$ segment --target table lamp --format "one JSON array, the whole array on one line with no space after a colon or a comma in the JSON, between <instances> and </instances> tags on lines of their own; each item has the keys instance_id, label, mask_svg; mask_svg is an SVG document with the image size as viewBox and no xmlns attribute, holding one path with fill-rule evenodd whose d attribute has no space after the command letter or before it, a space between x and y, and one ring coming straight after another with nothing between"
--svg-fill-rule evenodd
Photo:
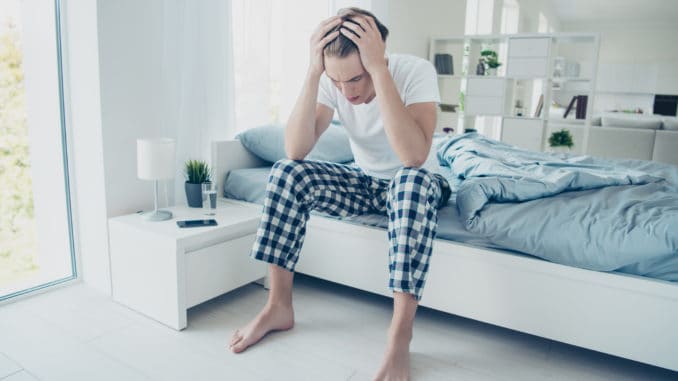
<instances>
[{"instance_id":1,"label":"table lamp","mask_svg":"<svg viewBox=\"0 0 678 381\"><path fill-rule=\"evenodd\" d=\"M153 212L145 213L144 218L150 221L160 221L167 220L172 218L172 213L164 210L158 210L158 180L171 179L175 177L175 140L167 138L160 138L156 139L137 139L137 175L139 179L148 180L154 180L154 208Z\"/></svg>"}]
</instances>

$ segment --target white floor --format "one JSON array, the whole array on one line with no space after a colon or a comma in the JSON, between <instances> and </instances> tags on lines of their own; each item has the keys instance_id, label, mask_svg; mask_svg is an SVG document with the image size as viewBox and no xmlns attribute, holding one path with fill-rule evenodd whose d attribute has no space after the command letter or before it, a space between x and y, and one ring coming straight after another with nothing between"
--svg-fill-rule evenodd
<instances>
[{"instance_id":1,"label":"white floor","mask_svg":"<svg viewBox=\"0 0 678 381\"><path fill-rule=\"evenodd\" d=\"M231 332L251 318L264 303L267 293L261 286L252 284L189 310L189 326L185 331L178 332L137 314L82 284L73 285L0 307L0 379L5 380L281 380L368 380L379 365L391 312L391 300L299 275L295 284L296 326L293 330L268 336L258 345L240 355L231 354L225 347ZM413 380L677 380L678 373L519 333L423 308L418 311L411 358Z\"/></svg>"}]
</instances>

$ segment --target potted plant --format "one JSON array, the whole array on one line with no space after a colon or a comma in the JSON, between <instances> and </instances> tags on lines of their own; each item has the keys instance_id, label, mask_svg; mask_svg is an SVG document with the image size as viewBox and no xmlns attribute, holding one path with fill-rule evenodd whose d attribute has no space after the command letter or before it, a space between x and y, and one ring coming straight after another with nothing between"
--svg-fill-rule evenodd
<instances>
[{"instance_id":1,"label":"potted plant","mask_svg":"<svg viewBox=\"0 0 678 381\"><path fill-rule=\"evenodd\" d=\"M481 59L488 68L486 72L487 75L496 75L497 68L502 65L498 60L497 53L493 50L487 49L481 51L480 56L481 54Z\"/></svg>"},{"instance_id":2,"label":"potted plant","mask_svg":"<svg viewBox=\"0 0 678 381\"><path fill-rule=\"evenodd\" d=\"M574 145L572 136L569 130L565 129L561 129L560 131L554 131L551 135L548 140L551 151L555 153L559 153L568 152Z\"/></svg>"},{"instance_id":3,"label":"potted plant","mask_svg":"<svg viewBox=\"0 0 678 381\"><path fill-rule=\"evenodd\" d=\"M185 183L185 189L187 201L189 207L202 207L202 183L211 183L211 172L207 162L200 160L188 160L185 164L184 171L186 180Z\"/></svg>"}]
</instances>

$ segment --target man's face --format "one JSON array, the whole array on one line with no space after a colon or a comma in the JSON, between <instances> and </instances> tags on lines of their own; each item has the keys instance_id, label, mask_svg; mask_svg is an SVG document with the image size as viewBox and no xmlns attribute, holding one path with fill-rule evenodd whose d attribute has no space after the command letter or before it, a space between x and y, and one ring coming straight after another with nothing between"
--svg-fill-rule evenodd
<instances>
[{"instance_id":1,"label":"man's face","mask_svg":"<svg viewBox=\"0 0 678 381\"><path fill-rule=\"evenodd\" d=\"M376 96L371 78L363 66L358 53L356 52L344 58L324 56L325 73L351 104L356 105L370 102Z\"/></svg>"}]
</instances>

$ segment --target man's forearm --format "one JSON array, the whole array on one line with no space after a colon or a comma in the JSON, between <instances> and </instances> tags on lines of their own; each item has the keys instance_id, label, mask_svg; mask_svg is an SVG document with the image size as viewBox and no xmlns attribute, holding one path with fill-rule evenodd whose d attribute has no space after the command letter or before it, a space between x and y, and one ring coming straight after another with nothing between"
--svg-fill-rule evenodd
<instances>
[{"instance_id":1,"label":"man's forearm","mask_svg":"<svg viewBox=\"0 0 678 381\"><path fill-rule=\"evenodd\" d=\"M317 140L316 127L316 109L320 75L310 71L307 75L300 95L290 115L285 132L285 150L288 158L295 160L301 160L311 151Z\"/></svg>"},{"instance_id":2,"label":"man's forearm","mask_svg":"<svg viewBox=\"0 0 678 381\"><path fill-rule=\"evenodd\" d=\"M431 143L422 130L418 125L403 103L387 67L378 70L371 74L386 133L393 148L396 153L405 166L421 166L425 161L428 155Z\"/></svg>"}]
</instances>

